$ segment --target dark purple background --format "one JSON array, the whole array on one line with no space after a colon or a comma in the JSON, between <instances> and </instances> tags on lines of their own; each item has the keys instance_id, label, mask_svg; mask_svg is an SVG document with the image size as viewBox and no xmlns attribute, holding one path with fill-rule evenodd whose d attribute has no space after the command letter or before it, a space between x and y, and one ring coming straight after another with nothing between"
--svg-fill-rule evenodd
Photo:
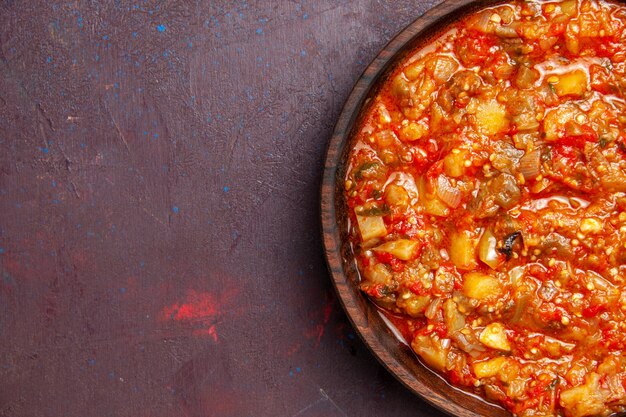
<instances>
[{"instance_id":1,"label":"dark purple background","mask_svg":"<svg viewBox=\"0 0 626 417\"><path fill-rule=\"evenodd\" d=\"M362 71L392 36L430 7L433 1L302 1L284 1L72 2L3 1L0 10L0 417L337 416L432 416L438 414L405 389L379 365L355 335L333 293L322 252L318 216L318 193L325 147L345 99Z\"/></svg>"}]
</instances>

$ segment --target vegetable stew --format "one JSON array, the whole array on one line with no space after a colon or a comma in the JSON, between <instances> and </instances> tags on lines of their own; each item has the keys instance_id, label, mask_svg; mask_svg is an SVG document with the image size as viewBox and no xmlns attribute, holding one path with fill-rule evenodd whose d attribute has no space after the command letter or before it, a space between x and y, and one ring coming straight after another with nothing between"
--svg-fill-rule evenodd
<instances>
[{"instance_id":1,"label":"vegetable stew","mask_svg":"<svg viewBox=\"0 0 626 417\"><path fill-rule=\"evenodd\" d=\"M618 3L584 0L567 0L559 2L518 1L485 8L460 20L398 64L366 110L352 145L344 190L351 223L350 236L361 277L360 288L383 310L424 363L442 375L452 384L477 393L520 416L605 416L626 410L626 100L626 8Z\"/></svg>"}]
</instances>

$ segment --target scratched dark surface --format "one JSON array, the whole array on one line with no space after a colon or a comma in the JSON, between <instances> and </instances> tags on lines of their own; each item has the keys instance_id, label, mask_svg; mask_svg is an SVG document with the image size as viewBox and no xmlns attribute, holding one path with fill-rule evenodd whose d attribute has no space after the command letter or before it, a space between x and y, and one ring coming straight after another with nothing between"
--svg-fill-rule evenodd
<instances>
[{"instance_id":1,"label":"scratched dark surface","mask_svg":"<svg viewBox=\"0 0 626 417\"><path fill-rule=\"evenodd\" d=\"M333 293L322 252L319 225L318 193L325 147L345 99L363 69L397 32L433 5L435 1L313 1L45 2L1 1L0 7L0 416L4 417L337 416L441 416L405 389L379 365L356 336Z\"/></svg>"}]
</instances>

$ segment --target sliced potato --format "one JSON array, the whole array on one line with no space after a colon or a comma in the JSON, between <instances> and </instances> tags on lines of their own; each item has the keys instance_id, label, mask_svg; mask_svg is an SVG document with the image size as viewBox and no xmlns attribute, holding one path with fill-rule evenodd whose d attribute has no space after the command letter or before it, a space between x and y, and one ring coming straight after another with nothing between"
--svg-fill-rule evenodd
<instances>
[{"instance_id":1,"label":"sliced potato","mask_svg":"<svg viewBox=\"0 0 626 417\"><path fill-rule=\"evenodd\" d=\"M511 351L511 346L506 335L504 325L498 322L487 325L486 327L481 333L479 339L481 343L490 348L499 350L504 351Z\"/></svg>"},{"instance_id":2,"label":"sliced potato","mask_svg":"<svg viewBox=\"0 0 626 417\"><path fill-rule=\"evenodd\" d=\"M587 376L585 384L561 391L560 396L560 402L561 406L568 410L569 416L574 417L583 417L601 414L604 410L605 406L604 404L606 396L606 392L601 388L599 383L600 377L597 373L591 373Z\"/></svg>"},{"instance_id":3,"label":"sliced potato","mask_svg":"<svg viewBox=\"0 0 626 417\"><path fill-rule=\"evenodd\" d=\"M443 217L447 216L449 214L450 210L441 200L437 198L431 199L424 199L422 202L426 213L436 216Z\"/></svg>"},{"instance_id":4,"label":"sliced potato","mask_svg":"<svg viewBox=\"0 0 626 417\"><path fill-rule=\"evenodd\" d=\"M447 357L448 349L443 348L440 341L439 342L428 336L420 335L415 337L411 344L414 351L430 366L436 370L441 371L445 369L447 362Z\"/></svg>"},{"instance_id":5,"label":"sliced potato","mask_svg":"<svg viewBox=\"0 0 626 417\"><path fill-rule=\"evenodd\" d=\"M444 316L444 320L449 333L451 334L462 329L465 325L465 317L459 312L458 307L456 302L451 299L449 299L444 302L443 308Z\"/></svg>"},{"instance_id":6,"label":"sliced potato","mask_svg":"<svg viewBox=\"0 0 626 417\"><path fill-rule=\"evenodd\" d=\"M417 61L409 65L404 71L404 73L407 79L411 81L415 81L423 73L425 66L425 64L423 60L421 61Z\"/></svg>"},{"instance_id":7,"label":"sliced potato","mask_svg":"<svg viewBox=\"0 0 626 417\"><path fill-rule=\"evenodd\" d=\"M435 195L427 192L425 179L422 177L420 177L417 183L420 204L424 207L424 211L428 214L436 216L444 217L449 215L450 210L446 204L442 201Z\"/></svg>"},{"instance_id":8,"label":"sliced potato","mask_svg":"<svg viewBox=\"0 0 626 417\"><path fill-rule=\"evenodd\" d=\"M500 296L502 289L500 282L494 277L478 272L469 272L464 275L464 279L463 290L464 294L471 298L482 300L489 298L494 298Z\"/></svg>"},{"instance_id":9,"label":"sliced potato","mask_svg":"<svg viewBox=\"0 0 626 417\"><path fill-rule=\"evenodd\" d=\"M481 102L478 106L476 112L476 124L479 132L485 135L491 136L507 130L509 126L509 123L506 110L504 106L500 104L495 100L492 100L487 102Z\"/></svg>"},{"instance_id":10,"label":"sliced potato","mask_svg":"<svg viewBox=\"0 0 626 417\"><path fill-rule=\"evenodd\" d=\"M386 236L387 232L382 216L364 216L356 215L357 221L362 240L364 242L374 238L378 238Z\"/></svg>"},{"instance_id":11,"label":"sliced potato","mask_svg":"<svg viewBox=\"0 0 626 417\"><path fill-rule=\"evenodd\" d=\"M450 239L450 248L449 253L451 259L457 268L466 270L470 270L477 267L475 249L475 242L470 236L468 232L458 232L453 234Z\"/></svg>"},{"instance_id":12,"label":"sliced potato","mask_svg":"<svg viewBox=\"0 0 626 417\"><path fill-rule=\"evenodd\" d=\"M577 107L573 105L563 105L548 112L543 121L543 125L545 133L545 141L554 141L559 139L559 135L563 133L567 122L576 120L579 115L584 115L584 113Z\"/></svg>"},{"instance_id":13,"label":"sliced potato","mask_svg":"<svg viewBox=\"0 0 626 417\"><path fill-rule=\"evenodd\" d=\"M364 276L366 280L372 283L377 284L387 285L391 283L393 279L393 276L389 269L382 263L378 263L367 267L364 271Z\"/></svg>"},{"instance_id":14,"label":"sliced potato","mask_svg":"<svg viewBox=\"0 0 626 417\"><path fill-rule=\"evenodd\" d=\"M444 172L449 176L455 178L463 176L465 172L465 159L467 155L467 151L459 151L455 152L453 151L446 156L443 161Z\"/></svg>"},{"instance_id":15,"label":"sliced potato","mask_svg":"<svg viewBox=\"0 0 626 417\"><path fill-rule=\"evenodd\" d=\"M384 243L372 249L375 251L388 253L402 260L406 261L411 259L414 257L419 244L417 241L406 239L397 239L399 240L389 241Z\"/></svg>"},{"instance_id":16,"label":"sliced potato","mask_svg":"<svg viewBox=\"0 0 626 417\"><path fill-rule=\"evenodd\" d=\"M570 72L563 74L557 76L558 80L553 86L555 91L558 96L574 96L579 97L583 95L587 89L588 85L588 81L586 73L581 70L575 70ZM551 80L549 76L547 80Z\"/></svg>"},{"instance_id":17,"label":"sliced potato","mask_svg":"<svg viewBox=\"0 0 626 417\"><path fill-rule=\"evenodd\" d=\"M414 141L422 138L428 134L429 130L428 125L426 124L414 122L410 122L400 128L399 136L402 141Z\"/></svg>"},{"instance_id":18,"label":"sliced potato","mask_svg":"<svg viewBox=\"0 0 626 417\"><path fill-rule=\"evenodd\" d=\"M577 13L578 12L577 7L577 1L575 0L565 0L560 4L561 10L564 14L570 17L574 17Z\"/></svg>"},{"instance_id":19,"label":"sliced potato","mask_svg":"<svg viewBox=\"0 0 626 417\"><path fill-rule=\"evenodd\" d=\"M407 314L413 317L422 317L424 312L431 302L431 297L426 295L422 296L415 295L411 293L408 298L398 297L396 304L399 308L403 309Z\"/></svg>"},{"instance_id":20,"label":"sliced potato","mask_svg":"<svg viewBox=\"0 0 626 417\"><path fill-rule=\"evenodd\" d=\"M495 376L506 363L507 359L503 357L497 357L492 359L481 362L473 363L473 371L477 378L485 378Z\"/></svg>"},{"instance_id":21,"label":"sliced potato","mask_svg":"<svg viewBox=\"0 0 626 417\"><path fill-rule=\"evenodd\" d=\"M434 56L426 61L426 68L432 73L433 77L437 83L441 84L447 82L457 69L459 65L457 61L453 58L448 56L441 55L439 56Z\"/></svg>"},{"instance_id":22,"label":"sliced potato","mask_svg":"<svg viewBox=\"0 0 626 417\"><path fill-rule=\"evenodd\" d=\"M389 184L385 189L384 195L385 201L389 206L406 207L410 204L410 198L405 188L399 185L393 184Z\"/></svg>"}]
</instances>

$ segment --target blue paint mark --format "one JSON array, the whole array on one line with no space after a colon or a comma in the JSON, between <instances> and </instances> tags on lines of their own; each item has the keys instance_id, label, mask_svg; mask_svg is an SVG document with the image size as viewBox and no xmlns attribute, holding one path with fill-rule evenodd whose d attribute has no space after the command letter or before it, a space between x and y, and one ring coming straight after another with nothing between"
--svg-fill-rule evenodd
<instances>
[{"instance_id":1,"label":"blue paint mark","mask_svg":"<svg viewBox=\"0 0 626 417\"><path fill-rule=\"evenodd\" d=\"M304 50L303 49L300 53L301 56L303 57L307 55L306 51Z\"/></svg>"},{"instance_id":2,"label":"blue paint mark","mask_svg":"<svg viewBox=\"0 0 626 417\"><path fill-rule=\"evenodd\" d=\"M212 118L210 113L208 113L207 116L207 123L211 124L210 123L212 122Z\"/></svg>"},{"instance_id":3,"label":"blue paint mark","mask_svg":"<svg viewBox=\"0 0 626 417\"><path fill-rule=\"evenodd\" d=\"M161 24L156 27L156 28L158 32L162 32L161 33L166 31L166 26L162 24Z\"/></svg>"},{"instance_id":4,"label":"blue paint mark","mask_svg":"<svg viewBox=\"0 0 626 417\"><path fill-rule=\"evenodd\" d=\"M193 42L192 41L188 41L187 47L188 46L190 48L194 47L193 46Z\"/></svg>"},{"instance_id":5,"label":"blue paint mark","mask_svg":"<svg viewBox=\"0 0 626 417\"><path fill-rule=\"evenodd\" d=\"M97 53L95 56L95 60L98 61L100 60L100 57Z\"/></svg>"},{"instance_id":6,"label":"blue paint mark","mask_svg":"<svg viewBox=\"0 0 626 417\"><path fill-rule=\"evenodd\" d=\"M301 372L301 368L299 367L297 367L296 370L296 372L300 373Z\"/></svg>"},{"instance_id":7,"label":"blue paint mark","mask_svg":"<svg viewBox=\"0 0 626 417\"><path fill-rule=\"evenodd\" d=\"M173 206L172 209L173 213L177 214L178 212L179 214L179 208L177 206Z\"/></svg>"},{"instance_id":8,"label":"blue paint mark","mask_svg":"<svg viewBox=\"0 0 626 417\"><path fill-rule=\"evenodd\" d=\"M147 135L149 133L147 131L143 131L143 135Z\"/></svg>"},{"instance_id":9,"label":"blue paint mark","mask_svg":"<svg viewBox=\"0 0 626 417\"><path fill-rule=\"evenodd\" d=\"M131 34L133 38L137 38L138 34L137 32L132 32L132 34Z\"/></svg>"},{"instance_id":10,"label":"blue paint mark","mask_svg":"<svg viewBox=\"0 0 626 417\"><path fill-rule=\"evenodd\" d=\"M115 82L117 83L114 83L114 88L119 89L120 87L119 83Z\"/></svg>"},{"instance_id":11,"label":"blue paint mark","mask_svg":"<svg viewBox=\"0 0 626 417\"><path fill-rule=\"evenodd\" d=\"M4 272L3 275L3 279L6 284L12 286L16 286L16 282L14 278L10 275L8 273Z\"/></svg>"},{"instance_id":12,"label":"blue paint mark","mask_svg":"<svg viewBox=\"0 0 626 417\"><path fill-rule=\"evenodd\" d=\"M104 40L109 40L109 36L107 35L105 35L101 38Z\"/></svg>"},{"instance_id":13,"label":"blue paint mark","mask_svg":"<svg viewBox=\"0 0 626 417\"><path fill-rule=\"evenodd\" d=\"M48 63L51 63L52 62L52 58L53 57L49 56L46 58L46 62Z\"/></svg>"},{"instance_id":14,"label":"blue paint mark","mask_svg":"<svg viewBox=\"0 0 626 417\"><path fill-rule=\"evenodd\" d=\"M154 139L158 139L159 135L160 134L157 133L153 134Z\"/></svg>"},{"instance_id":15,"label":"blue paint mark","mask_svg":"<svg viewBox=\"0 0 626 417\"><path fill-rule=\"evenodd\" d=\"M122 287L119 289L119 291L121 294L125 294L127 290L126 288Z\"/></svg>"},{"instance_id":16,"label":"blue paint mark","mask_svg":"<svg viewBox=\"0 0 626 417\"><path fill-rule=\"evenodd\" d=\"M263 34L263 29L261 28L257 28L256 31L256 33L260 35L261 34Z\"/></svg>"},{"instance_id":17,"label":"blue paint mark","mask_svg":"<svg viewBox=\"0 0 626 417\"><path fill-rule=\"evenodd\" d=\"M293 371L289 371L289 375L291 378L294 374L293 373Z\"/></svg>"},{"instance_id":18,"label":"blue paint mark","mask_svg":"<svg viewBox=\"0 0 626 417\"><path fill-rule=\"evenodd\" d=\"M223 188L223 192L225 192L225 193L229 191L230 188L228 186L224 186Z\"/></svg>"},{"instance_id":19,"label":"blue paint mark","mask_svg":"<svg viewBox=\"0 0 626 417\"><path fill-rule=\"evenodd\" d=\"M5 249L1 247L0 248L0 254L4 254L5 253Z\"/></svg>"},{"instance_id":20,"label":"blue paint mark","mask_svg":"<svg viewBox=\"0 0 626 417\"><path fill-rule=\"evenodd\" d=\"M309 14L305 13L303 15L303 19L306 20L307 20L309 16L307 15Z\"/></svg>"},{"instance_id":21,"label":"blue paint mark","mask_svg":"<svg viewBox=\"0 0 626 417\"><path fill-rule=\"evenodd\" d=\"M82 148L86 148L87 145L85 143L81 143L80 146Z\"/></svg>"},{"instance_id":22,"label":"blue paint mark","mask_svg":"<svg viewBox=\"0 0 626 417\"><path fill-rule=\"evenodd\" d=\"M146 263L142 260L141 262L140 260L139 266L142 268L144 268L145 264Z\"/></svg>"},{"instance_id":23,"label":"blue paint mark","mask_svg":"<svg viewBox=\"0 0 626 417\"><path fill-rule=\"evenodd\" d=\"M267 18L259 18L258 21L263 24L267 23L269 19Z\"/></svg>"},{"instance_id":24,"label":"blue paint mark","mask_svg":"<svg viewBox=\"0 0 626 417\"><path fill-rule=\"evenodd\" d=\"M42 153L47 154L49 153L49 149L46 147L41 148L41 147L39 148Z\"/></svg>"},{"instance_id":25,"label":"blue paint mark","mask_svg":"<svg viewBox=\"0 0 626 417\"><path fill-rule=\"evenodd\" d=\"M163 53L163 57L167 58L169 56L169 52L168 51L164 51Z\"/></svg>"},{"instance_id":26,"label":"blue paint mark","mask_svg":"<svg viewBox=\"0 0 626 417\"><path fill-rule=\"evenodd\" d=\"M89 365L92 366L96 364L96 360L94 359L89 359L88 362Z\"/></svg>"},{"instance_id":27,"label":"blue paint mark","mask_svg":"<svg viewBox=\"0 0 626 417\"><path fill-rule=\"evenodd\" d=\"M83 19L80 15L77 19L77 24L79 28L83 28Z\"/></svg>"}]
</instances>

